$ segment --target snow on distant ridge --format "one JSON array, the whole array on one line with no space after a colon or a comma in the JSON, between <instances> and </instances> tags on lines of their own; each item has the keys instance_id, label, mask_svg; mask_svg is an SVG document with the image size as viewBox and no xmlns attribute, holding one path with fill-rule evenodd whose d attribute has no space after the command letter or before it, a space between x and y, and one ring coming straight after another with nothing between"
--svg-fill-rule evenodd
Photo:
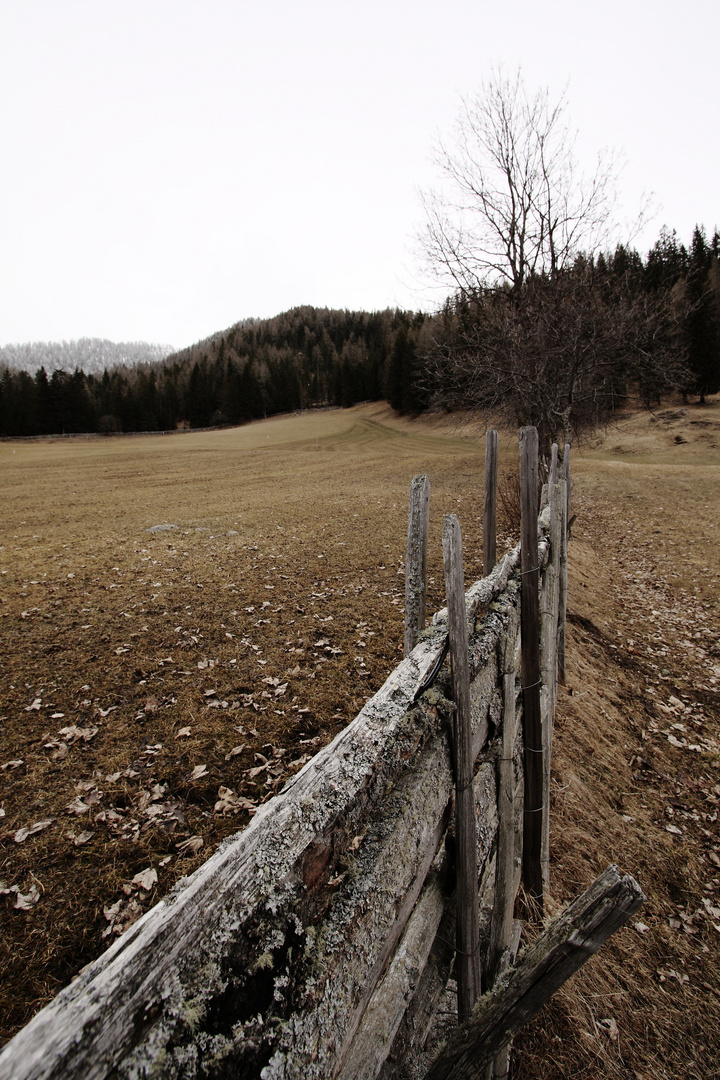
<instances>
[{"instance_id":1,"label":"snow on distant ridge","mask_svg":"<svg viewBox=\"0 0 720 1080\"><path fill-rule=\"evenodd\" d=\"M36 342L20 344L10 344L0 348L0 368L5 367L15 370L23 370L33 374L43 365L48 373L60 369L71 372L78 368L89 374L100 374L105 368L132 367L136 365L157 363L176 350L172 346L151 344L144 342L132 342L116 343L106 339L82 338L75 341L49 342Z\"/></svg>"}]
</instances>

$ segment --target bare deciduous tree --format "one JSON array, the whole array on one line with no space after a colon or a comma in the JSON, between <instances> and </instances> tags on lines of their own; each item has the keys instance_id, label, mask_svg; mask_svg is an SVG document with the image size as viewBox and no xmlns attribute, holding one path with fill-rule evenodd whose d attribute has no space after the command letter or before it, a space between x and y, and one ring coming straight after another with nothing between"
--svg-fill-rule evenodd
<instances>
[{"instance_id":1,"label":"bare deciduous tree","mask_svg":"<svg viewBox=\"0 0 720 1080\"><path fill-rule=\"evenodd\" d=\"M554 105L546 88L529 96L519 72L511 79L496 71L475 97L464 99L451 145L439 144L435 155L445 180L442 190L424 194L427 221L420 238L424 255L434 275L451 288L468 293L504 283L517 291L532 274L553 275L567 265L580 250L595 250L607 243L616 199L617 164L611 155L600 154L593 175L580 175L575 156L575 137L566 124L564 96Z\"/></svg>"},{"instance_id":2,"label":"bare deciduous tree","mask_svg":"<svg viewBox=\"0 0 720 1080\"><path fill-rule=\"evenodd\" d=\"M427 222L422 237L425 255L436 278L454 291L438 323L433 347L425 353L425 391L430 401L503 415L512 423L537 426L545 453L556 436L567 439L599 424L633 387L651 400L683 378L684 361L677 347L676 316L664 291L650 293L642 287L642 261L625 247L619 245L609 270L607 260L594 257L610 241L616 197L617 166L611 155L599 155L594 173L584 177L578 170L574 149L575 140L566 123L564 97L553 105L547 88L529 96L518 73L511 79L496 72L477 96L464 102L451 146L440 145L437 157L447 183L442 192L426 195Z\"/></svg>"}]
</instances>

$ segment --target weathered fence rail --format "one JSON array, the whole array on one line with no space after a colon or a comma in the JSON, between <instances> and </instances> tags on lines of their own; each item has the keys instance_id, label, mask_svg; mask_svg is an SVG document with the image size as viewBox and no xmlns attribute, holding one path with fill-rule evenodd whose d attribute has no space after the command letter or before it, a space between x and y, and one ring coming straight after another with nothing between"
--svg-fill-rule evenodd
<instances>
[{"instance_id":1,"label":"weathered fence rail","mask_svg":"<svg viewBox=\"0 0 720 1080\"><path fill-rule=\"evenodd\" d=\"M261 807L252 822L138 921L17 1034L0 1055L0 1080L96 1079L261 1077L265 1080L388 1080L401 1074L403 1060L423 1042L453 961L455 931L456 851L454 816L457 771L450 740L457 710L447 663L448 611L440 611L409 653L352 723L288 782L283 792ZM520 548L514 549L463 596L467 629L468 730L462 787L474 832L475 878L464 886L475 902L479 950L476 991L489 988L518 948L514 906L521 875L526 794L520 644L521 598ZM540 621L541 739L549 751L556 682L558 615L565 532L566 484L553 485L532 540L531 563L539 577ZM539 771L543 859L548 853L549 753ZM418 520L426 521L425 486L417 486Z\"/></svg>"}]
</instances>

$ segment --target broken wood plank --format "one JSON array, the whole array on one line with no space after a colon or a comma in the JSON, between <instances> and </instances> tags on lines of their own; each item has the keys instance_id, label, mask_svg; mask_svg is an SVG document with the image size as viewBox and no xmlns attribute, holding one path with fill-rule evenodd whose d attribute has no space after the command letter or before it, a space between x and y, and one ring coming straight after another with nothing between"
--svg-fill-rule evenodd
<instances>
[{"instance_id":1,"label":"broken wood plank","mask_svg":"<svg viewBox=\"0 0 720 1080\"><path fill-rule=\"evenodd\" d=\"M496 1054L576 971L600 948L602 944L638 910L646 898L637 882L629 875L621 876L616 866L610 866L590 887L553 921L539 938L521 953L515 966L499 978L494 988L477 1002L471 1017L462 1024L451 1044L442 1050L427 1073L425 1080L483 1080L486 1067Z\"/></svg>"},{"instance_id":2,"label":"broken wood plank","mask_svg":"<svg viewBox=\"0 0 720 1080\"><path fill-rule=\"evenodd\" d=\"M456 840L458 1013L461 1019L469 1015L480 991L480 971L475 807L472 788L474 765L472 750L472 722L470 712L470 683L467 626L460 526L456 515L445 515L442 541L448 613L448 626L453 692L455 704L454 725L455 819Z\"/></svg>"},{"instance_id":3,"label":"broken wood plank","mask_svg":"<svg viewBox=\"0 0 720 1080\"><path fill-rule=\"evenodd\" d=\"M415 646L425 624L427 557L429 521L430 485L428 476L424 474L414 476L410 487L405 569L405 618L404 651L405 656L409 655Z\"/></svg>"}]
</instances>

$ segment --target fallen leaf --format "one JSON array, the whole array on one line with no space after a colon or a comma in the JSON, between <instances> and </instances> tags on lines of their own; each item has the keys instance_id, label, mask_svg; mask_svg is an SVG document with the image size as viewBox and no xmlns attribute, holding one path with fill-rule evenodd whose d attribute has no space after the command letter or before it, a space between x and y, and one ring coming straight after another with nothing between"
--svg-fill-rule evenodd
<instances>
[{"instance_id":1,"label":"fallen leaf","mask_svg":"<svg viewBox=\"0 0 720 1080\"><path fill-rule=\"evenodd\" d=\"M689 982L689 976L674 969L662 969L658 968L657 972L660 978L660 982L664 982L669 978L677 980L681 985Z\"/></svg>"},{"instance_id":2,"label":"fallen leaf","mask_svg":"<svg viewBox=\"0 0 720 1080\"><path fill-rule=\"evenodd\" d=\"M85 830L78 834L68 833L67 837L73 842L74 846L82 846L90 841L95 834L95 831Z\"/></svg>"},{"instance_id":3,"label":"fallen leaf","mask_svg":"<svg viewBox=\"0 0 720 1080\"><path fill-rule=\"evenodd\" d=\"M37 885L33 884L28 894L22 894L19 889L14 888L9 891L16 891L16 899L13 906L16 910L29 911L37 904L40 898L40 893Z\"/></svg>"},{"instance_id":4,"label":"fallen leaf","mask_svg":"<svg viewBox=\"0 0 720 1080\"><path fill-rule=\"evenodd\" d=\"M598 1020L598 1024L608 1036L612 1042L617 1042L619 1037L619 1033L617 1024L614 1018L609 1018Z\"/></svg>"},{"instance_id":5,"label":"fallen leaf","mask_svg":"<svg viewBox=\"0 0 720 1080\"><path fill-rule=\"evenodd\" d=\"M121 899L111 906L103 909L105 917L111 924L101 933L104 938L114 934L119 935L131 926L143 913L143 909L134 897L126 901Z\"/></svg>"},{"instance_id":6,"label":"fallen leaf","mask_svg":"<svg viewBox=\"0 0 720 1080\"><path fill-rule=\"evenodd\" d=\"M175 738L187 737L191 736L191 727L184 727L179 729L176 733Z\"/></svg>"},{"instance_id":7,"label":"fallen leaf","mask_svg":"<svg viewBox=\"0 0 720 1080\"><path fill-rule=\"evenodd\" d=\"M208 772L207 766L204 764L195 767L190 775L189 780L196 780L201 778L205 776Z\"/></svg>"},{"instance_id":8,"label":"fallen leaf","mask_svg":"<svg viewBox=\"0 0 720 1080\"><path fill-rule=\"evenodd\" d=\"M242 744L234 747L225 755L225 760L228 761L233 757L238 755L242 753L246 748L246 744Z\"/></svg>"},{"instance_id":9,"label":"fallen leaf","mask_svg":"<svg viewBox=\"0 0 720 1080\"><path fill-rule=\"evenodd\" d=\"M24 763L23 759L16 759L8 762L0 766L0 771L12 770L19 767Z\"/></svg>"},{"instance_id":10,"label":"fallen leaf","mask_svg":"<svg viewBox=\"0 0 720 1080\"><path fill-rule=\"evenodd\" d=\"M214 807L214 812L222 814L246 810L253 810L257 807L255 803L242 796L236 795L233 790L221 785L218 790L218 799Z\"/></svg>"},{"instance_id":11,"label":"fallen leaf","mask_svg":"<svg viewBox=\"0 0 720 1080\"><path fill-rule=\"evenodd\" d=\"M103 907L103 913L106 920L113 921L118 914L124 901L121 899L112 905Z\"/></svg>"},{"instance_id":12,"label":"fallen leaf","mask_svg":"<svg viewBox=\"0 0 720 1080\"><path fill-rule=\"evenodd\" d=\"M196 835L189 838L188 839L177 844L178 851L184 854L195 854L200 851L204 845L204 841L202 837Z\"/></svg>"},{"instance_id":13,"label":"fallen leaf","mask_svg":"<svg viewBox=\"0 0 720 1080\"><path fill-rule=\"evenodd\" d=\"M55 818L51 818L36 823L29 827L24 827L18 830L15 834L14 839L16 843L21 843L29 837L44 830L54 823Z\"/></svg>"},{"instance_id":14,"label":"fallen leaf","mask_svg":"<svg viewBox=\"0 0 720 1080\"><path fill-rule=\"evenodd\" d=\"M135 875L132 880L133 884L146 891L150 891L157 882L158 878L157 871L153 868L148 868L143 871Z\"/></svg>"},{"instance_id":15,"label":"fallen leaf","mask_svg":"<svg viewBox=\"0 0 720 1080\"><path fill-rule=\"evenodd\" d=\"M73 724L58 731L58 734L69 742L77 740L90 741L98 733L98 728L95 726L88 728L80 728Z\"/></svg>"},{"instance_id":16,"label":"fallen leaf","mask_svg":"<svg viewBox=\"0 0 720 1080\"><path fill-rule=\"evenodd\" d=\"M73 813L77 815L82 815L89 812L93 806L97 804L100 800L100 795L96 792L92 792L83 799L81 796L76 796L65 808L67 813Z\"/></svg>"},{"instance_id":17,"label":"fallen leaf","mask_svg":"<svg viewBox=\"0 0 720 1080\"><path fill-rule=\"evenodd\" d=\"M647 925L642 922L637 922L632 924L636 930L641 933L645 933L651 928Z\"/></svg>"},{"instance_id":18,"label":"fallen leaf","mask_svg":"<svg viewBox=\"0 0 720 1080\"><path fill-rule=\"evenodd\" d=\"M42 700L40 697L36 697L30 705L26 707L25 711L39 711L42 706Z\"/></svg>"}]
</instances>

